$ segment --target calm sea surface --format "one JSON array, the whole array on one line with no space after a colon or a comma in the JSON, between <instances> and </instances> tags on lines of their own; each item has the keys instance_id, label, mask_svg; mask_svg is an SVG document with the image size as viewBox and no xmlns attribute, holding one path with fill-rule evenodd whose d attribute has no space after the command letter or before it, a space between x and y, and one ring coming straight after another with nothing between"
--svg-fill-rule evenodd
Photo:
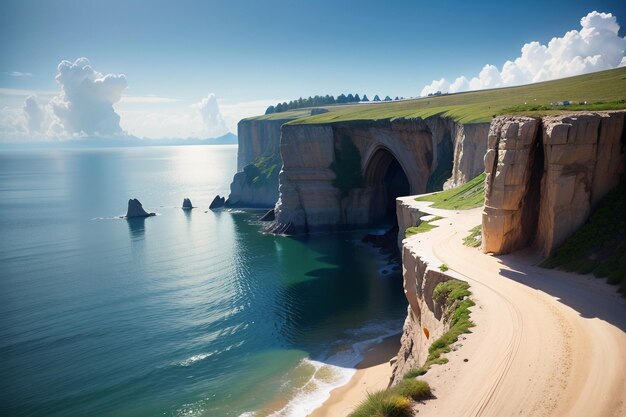
<instances>
[{"instance_id":1,"label":"calm sea surface","mask_svg":"<svg viewBox=\"0 0 626 417\"><path fill-rule=\"evenodd\" d=\"M182 147L57 150L0 151L0 416L200 416L303 415L326 397L331 388L347 380L367 341L400 331L406 309L400 274L391 270L373 250L359 242L366 231L293 238L261 234L255 211L205 212L215 194L225 194L236 167L236 146L193 146ZM114 218L125 213L128 198L138 198L156 217L131 221ZM179 208L186 196L199 208L187 213Z\"/></svg>"}]
</instances>

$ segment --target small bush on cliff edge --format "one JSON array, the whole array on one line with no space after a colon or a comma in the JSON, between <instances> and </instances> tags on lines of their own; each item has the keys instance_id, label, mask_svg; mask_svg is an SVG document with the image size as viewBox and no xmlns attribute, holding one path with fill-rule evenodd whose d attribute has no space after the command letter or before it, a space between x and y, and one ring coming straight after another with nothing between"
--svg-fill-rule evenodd
<instances>
[{"instance_id":1,"label":"small bush on cliff edge","mask_svg":"<svg viewBox=\"0 0 626 417\"><path fill-rule=\"evenodd\" d=\"M404 396L396 394L390 389L384 391L380 391L372 394L368 394L367 398L361 403L355 411L351 413L348 417L411 417L414 415L410 399Z\"/></svg>"},{"instance_id":2,"label":"small bush on cliff edge","mask_svg":"<svg viewBox=\"0 0 626 417\"><path fill-rule=\"evenodd\" d=\"M361 171L361 156L359 151L350 138L342 136L339 145L335 141L335 160L331 163L330 168L335 174L336 177L332 184L339 189L342 197L346 197L351 189L362 187L363 179Z\"/></svg>"},{"instance_id":3,"label":"small bush on cliff edge","mask_svg":"<svg viewBox=\"0 0 626 417\"><path fill-rule=\"evenodd\" d=\"M432 397L431 387L425 381L404 379L395 386L382 391L370 394L348 417L410 417L414 416L412 405L412 401L422 401Z\"/></svg>"}]
</instances>

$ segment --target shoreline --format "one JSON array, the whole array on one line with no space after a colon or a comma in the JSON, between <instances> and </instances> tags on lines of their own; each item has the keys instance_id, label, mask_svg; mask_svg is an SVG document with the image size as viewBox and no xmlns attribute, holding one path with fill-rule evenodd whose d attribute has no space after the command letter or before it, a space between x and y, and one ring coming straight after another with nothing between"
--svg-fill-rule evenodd
<instances>
[{"instance_id":1,"label":"shoreline","mask_svg":"<svg viewBox=\"0 0 626 417\"><path fill-rule=\"evenodd\" d=\"M363 358L356 367L356 371L347 383L332 390L328 399L311 413L307 417L315 417L346 416L354 410L366 397L368 393L386 389L389 385L393 367L388 362L397 355L400 345L401 332L384 339L380 342L373 345L364 352Z\"/></svg>"}]
</instances>

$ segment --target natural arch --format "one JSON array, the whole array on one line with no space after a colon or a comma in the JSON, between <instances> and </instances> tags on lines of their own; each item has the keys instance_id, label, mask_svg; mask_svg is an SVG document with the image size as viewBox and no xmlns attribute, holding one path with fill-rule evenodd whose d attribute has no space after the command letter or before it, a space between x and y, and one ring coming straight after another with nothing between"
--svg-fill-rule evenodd
<instances>
[{"instance_id":1,"label":"natural arch","mask_svg":"<svg viewBox=\"0 0 626 417\"><path fill-rule=\"evenodd\" d=\"M368 161L364 171L364 185L369 189L372 195L370 212L372 221L385 217L396 218L396 198L402 196L410 195L411 189L409 180L402 166L396 157L392 154L390 150L384 147L379 147L372 154Z\"/></svg>"}]
</instances>

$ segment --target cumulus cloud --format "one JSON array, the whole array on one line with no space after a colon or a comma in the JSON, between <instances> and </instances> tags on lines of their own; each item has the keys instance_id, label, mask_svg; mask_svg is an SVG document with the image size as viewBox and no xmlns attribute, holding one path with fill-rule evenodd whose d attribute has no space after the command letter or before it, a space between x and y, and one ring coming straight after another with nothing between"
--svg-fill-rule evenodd
<instances>
[{"instance_id":1,"label":"cumulus cloud","mask_svg":"<svg viewBox=\"0 0 626 417\"><path fill-rule=\"evenodd\" d=\"M228 132L227 128L220 110L215 94L211 93L207 97L202 99L196 106L204 124L204 130L208 137L215 137L220 136Z\"/></svg>"},{"instance_id":2,"label":"cumulus cloud","mask_svg":"<svg viewBox=\"0 0 626 417\"><path fill-rule=\"evenodd\" d=\"M485 65L477 76L470 78L459 76L452 84L443 78L423 87L421 93L422 97L438 91L451 93L463 91L511 86L560 78L625 66L626 37L622 38L618 34L620 28L615 15L593 11L580 19L581 29L568 31L561 37L554 37L546 46L537 41L525 44L521 49L520 57L504 62L501 70L490 64Z\"/></svg>"},{"instance_id":3,"label":"cumulus cloud","mask_svg":"<svg viewBox=\"0 0 626 417\"><path fill-rule=\"evenodd\" d=\"M45 116L44 111L40 106L38 102L37 97L32 95L27 97L24 103L23 108L24 115L29 132L41 132Z\"/></svg>"},{"instance_id":4,"label":"cumulus cloud","mask_svg":"<svg viewBox=\"0 0 626 417\"><path fill-rule=\"evenodd\" d=\"M57 66L56 82L62 87L62 92L51 100L50 107L56 119L52 128L58 131L63 131L70 135L82 134L111 136L123 133L120 124L120 118L112 106L121 99L121 95L127 86L126 77L122 74L117 75L111 74L104 75L92 68L87 58L79 58L73 63L64 60Z\"/></svg>"}]
</instances>

